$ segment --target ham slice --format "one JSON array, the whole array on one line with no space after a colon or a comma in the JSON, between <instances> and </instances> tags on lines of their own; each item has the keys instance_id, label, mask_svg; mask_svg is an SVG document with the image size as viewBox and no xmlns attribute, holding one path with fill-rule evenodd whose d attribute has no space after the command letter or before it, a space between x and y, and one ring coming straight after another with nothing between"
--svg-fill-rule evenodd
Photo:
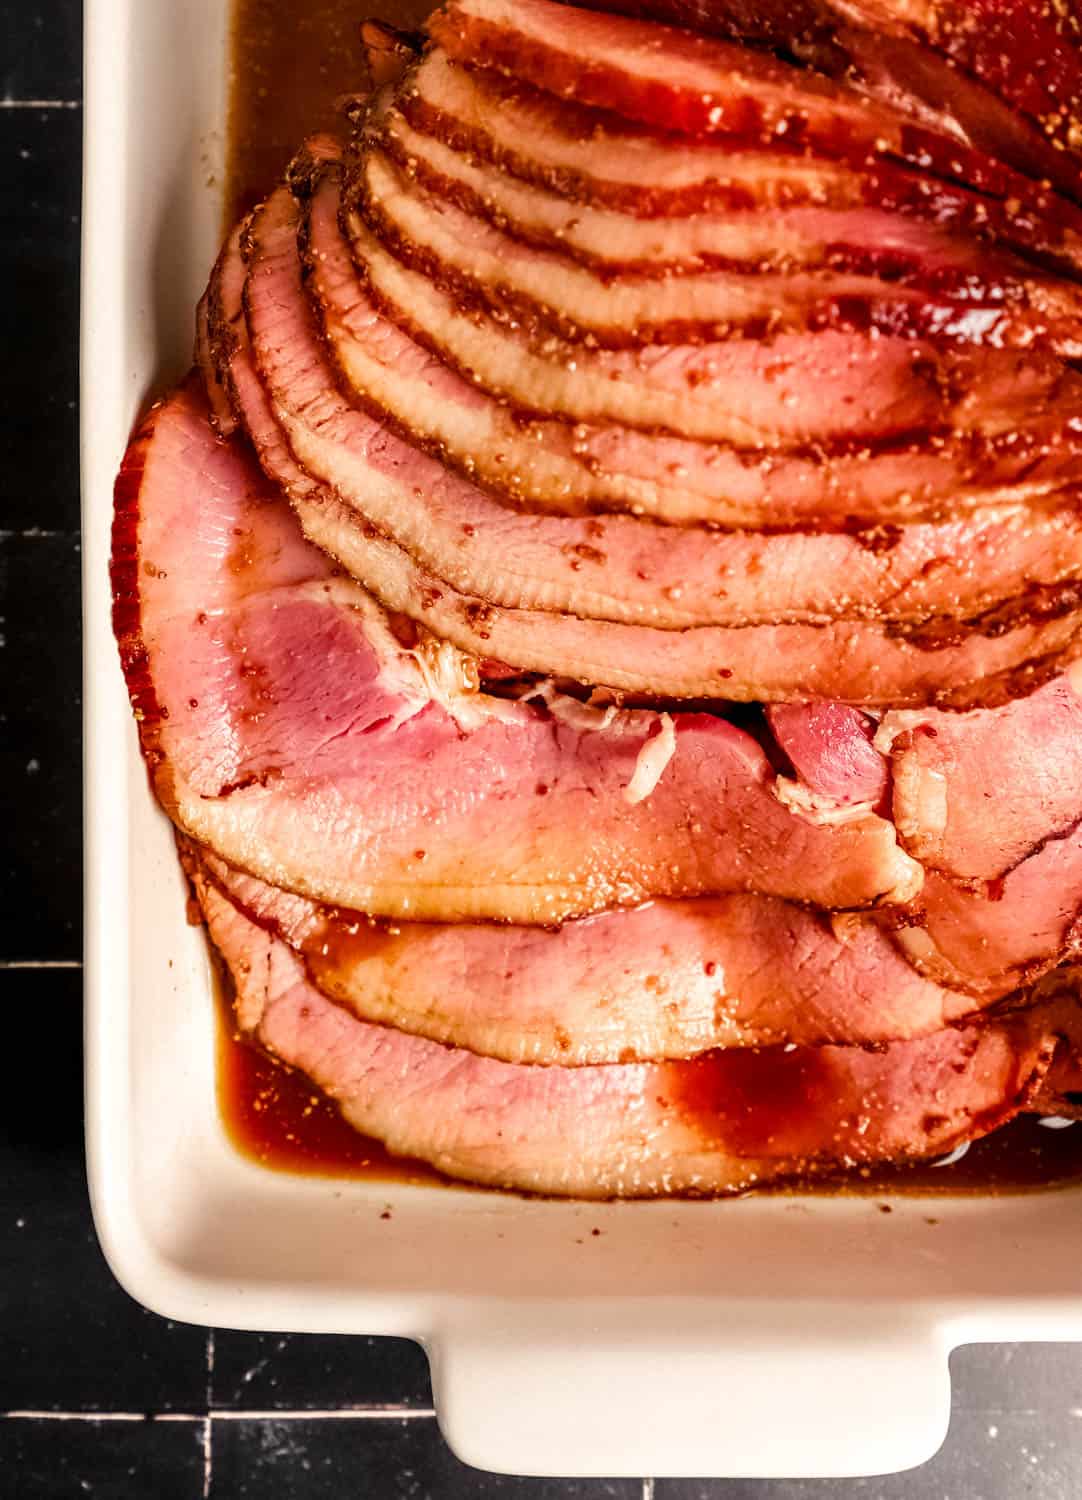
<instances>
[{"instance_id":1,"label":"ham slice","mask_svg":"<svg viewBox=\"0 0 1082 1500\"><path fill-rule=\"evenodd\" d=\"M936 872L928 872L913 914L894 934L897 945L922 972L940 984L955 987L987 1001L1032 984L1063 962L1077 962L1082 950L1082 832L1078 827L1048 841L999 881L985 888L970 889Z\"/></svg>"},{"instance_id":2,"label":"ham slice","mask_svg":"<svg viewBox=\"0 0 1082 1500\"><path fill-rule=\"evenodd\" d=\"M359 1021L312 986L299 959L287 946L250 921L216 888L197 876L196 887L210 932L234 978L238 1024L264 1047L301 1071L333 1099L350 1125L385 1142L391 1151L423 1159L448 1175L491 1186L582 1197L734 1192L773 1181L939 1154L1001 1125L1037 1096L1062 1035L1076 1019L1073 1001L981 1026L947 1030L876 1052L845 1048L718 1052L693 1061L572 1068L516 1066Z\"/></svg>"},{"instance_id":3,"label":"ham slice","mask_svg":"<svg viewBox=\"0 0 1082 1500\"><path fill-rule=\"evenodd\" d=\"M910 899L919 885L920 869L897 849L891 824L870 815L825 828L784 808L767 758L752 737L711 714L678 715L673 752L650 796L633 804L623 795L659 722L651 711L590 711L556 698L550 711L476 693L476 663L425 639L403 647L370 595L330 572L325 556L305 547L286 504L277 499L244 449L215 439L206 403L189 385L155 410L131 447L118 482L113 569L117 635L156 791L178 826L240 869L321 900L391 917L548 922L657 897L756 889L833 908Z\"/></svg>"},{"instance_id":4,"label":"ham slice","mask_svg":"<svg viewBox=\"0 0 1082 1500\"><path fill-rule=\"evenodd\" d=\"M354 213L348 220L354 254L374 296L399 324L469 380L527 413L547 413L582 422L621 422L627 426L748 448L786 449L803 446L872 446L922 434L940 435L975 429L1001 430L1006 410L1016 410L1025 388L1029 406L1054 402L1064 377L1060 362L998 350L953 356L939 353L930 342L886 336L875 338L829 329L813 334L780 334L766 342L739 338L697 345L661 344L630 350L594 349L552 337L531 339L524 331L471 313L427 278L391 256Z\"/></svg>"},{"instance_id":5,"label":"ham slice","mask_svg":"<svg viewBox=\"0 0 1082 1500\"><path fill-rule=\"evenodd\" d=\"M890 545L847 534L776 535L675 531L635 517L556 518L510 509L430 460L402 446L360 440L365 425L354 420L351 450L332 471L327 460L313 462L349 502L450 586L502 607L559 610L585 617L680 628L691 625L810 621L841 617L925 619L938 614L971 618L1032 586L1064 582L1082 571L1082 526L1075 503L1050 514L1020 508L933 527L906 527ZM304 231L309 291L322 303L324 336L364 405L388 403L402 428L428 410L434 426L445 420L455 399L470 414L479 404L472 387L456 380L381 316L358 281L339 227L339 197L331 176L314 188ZM530 440L512 435L511 445L530 449ZM308 453L303 436L294 435L295 451Z\"/></svg>"},{"instance_id":6,"label":"ham slice","mask_svg":"<svg viewBox=\"0 0 1082 1500\"><path fill-rule=\"evenodd\" d=\"M979 299L991 299L997 287L1016 299L1032 273L1023 263L995 251L984 240L946 232L933 224L872 206L835 210L804 206L776 210L766 217L752 210L650 218L577 202L503 171L481 158L473 158L414 128L398 108L381 109L368 123L367 136L400 167L441 199L452 202L473 217L485 218L526 244L560 251L604 273L637 274L663 270L670 273L716 269L759 271L825 267L958 294L975 291Z\"/></svg>"},{"instance_id":7,"label":"ham slice","mask_svg":"<svg viewBox=\"0 0 1082 1500\"><path fill-rule=\"evenodd\" d=\"M700 275L599 275L560 253L531 247L469 212L425 192L376 147L365 152L356 174L360 211L369 228L404 263L430 277L462 307L476 306L536 335L548 333L606 348L743 338L772 338L780 333L837 329L1000 348L1046 346L1069 358L1082 352L1082 321L1077 294L1051 281L990 286L984 300L970 286L958 301L878 278L835 270L823 272L716 271Z\"/></svg>"},{"instance_id":8,"label":"ham slice","mask_svg":"<svg viewBox=\"0 0 1082 1500\"><path fill-rule=\"evenodd\" d=\"M578 106L486 73L458 68L437 48L405 78L395 101L416 128L526 180L554 189L569 197L646 216L755 208L765 211L802 205L837 208L870 205L921 218L946 228L985 235L1027 255L1052 258L1070 270L1082 265L1082 213L1075 204L1020 183L1020 192L1004 200L882 161L856 168L842 162L808 158L776 149L731 150L711 139L662 134L622 122L618 116Z\"/></svg>"},{"instance_id":9,"label":"ham slice","mask_svg":"<svg viewBox=\"0 0 1082 1500\"><path fill-rule=\"evenodd\" d=\"M772 734L802 783L815 795L845 806L863 804L878 808L890 786L889 761L874 748L875 723L859 711L837 703L813 704L779 704L768 707L766 715Z\"/></svg>"},{"instance_id":10,"label":"ham slice","mask_svg":"<svg viewBox=\"0 0 1082 1500\"><path fill-rule=\"evenodd\" d=\"M881 743L890 743L894 780L893 807L895 821L906 847L925 865L959 882L978 885L1000 880L1052 840L1070 837L1082 821L1082 678L1075 668L1027 699L993 711L978 711L965 715L935 714L887 715L880 732Z\"/></svg>"},{"instance_id":11,"label":"ham slice","mask_svg":"<svg viewBox=\"0 0 1082 1500\"><path fill-rule=\"evenodd\" d=\"M848 83L845 88L750 49L632 19L611 19L544 0L452 0L429 21L429 31L453 59L465 63L481 63L564 98L604 108L663 129L691 133L722 133L803 146L813 153L865 159L888 153L912 166L1006 195L1011 191L1001 166L960 144L954 119L942 120L942 132L923 127L911 116L858 95ZM1014 12L1007 27L972 22L971 8L954 1L918 23L946 50L978 63L977 72L995 74L998 94L1017 104L1024 98L1035 115L1063 110L1067 98L1082 99L1082 68L1077 50L1061 45L1052 64L1032 38L1031 7L1021 0L1005 7L1000 0L985 0L990 21L1002 21L1004 9ZM898 16L912 24L914 7L905 0L851 5L844 0L834 7L839 13L867 10L874 30ZM1035 70L1054 71L1060 90L1033 88ZM1011 62L993 56L1009 37ZM792 15L780 41L792 47ZM1054 45L1053 28L1046 25L1042 40ZM1028 64L1019 68L1014 59L1021 54Z\"/></svg>"},{"instance_id":12,"label":"ham slice","mask_svg":"<svg viewBox=\"0 0 1082 1500\"><path fill-rule=\"evenodd\" d=\"M591 8L649 17L777 46L931 128L1001 160L1042 185L1046 181L1077 200L1081 192L1073 124L1082 95L1079 46L1072 9L1049 0L818 0L591 0Z\"/></svg>"},{"instance_id":13,"label":"ham slice","mask_svg":"<svg viewBox=\"0 0 1082 1500\"><path fill-rule=\"evenodd\" d=\"M917 974L872 918L855 916L828 918L773 898L748 895L656 902L636 910L585 918L552 930L495 924L379 923L361 914L330 909L241 874L204 852L205 870L236 907L298 952L315 987L359 1018L513 1063L573 1066L690 1057L714 1048L839 1044L874 1045L925 1036L969 1017L979 1007L973 997L943 988Z\"/></svg>"},{"instance_id":14,"label":"ham slice","mask_svg":"<svg viewBox=\"0 0 1082 1500\"><path fill-rule=\"evenodd\" d=\"M297 469L294 458L361 508L366 503L367 479L356 483L344 469L343 458L391 437L328 385L326 358L303 294L296 240L298 211L289 194L282 189L259 214L248 235L253 260L247 283L247 306L255 358L274 405L274 418L268 424L256 409L247 421L265 465L297 505L307 534L392 609L409 615L474 655L494 657L519 668L630 692L756 700L809 696L846 697L873 694L871 701L901 704L938 699L996 701L997 693L1015 694L1052 669L1041 660L1074 648L1073 614L1051 610L992 636L973 632L939 650L899 636L893 627L850 625L831 627L831 650L823 651L823 627L773 626L669 632L529 610L502 609L452 588L371 527L359 528L346 509ZM289 449L275 433L275 419L281 424Z\"/></svg>"}]
</instances>

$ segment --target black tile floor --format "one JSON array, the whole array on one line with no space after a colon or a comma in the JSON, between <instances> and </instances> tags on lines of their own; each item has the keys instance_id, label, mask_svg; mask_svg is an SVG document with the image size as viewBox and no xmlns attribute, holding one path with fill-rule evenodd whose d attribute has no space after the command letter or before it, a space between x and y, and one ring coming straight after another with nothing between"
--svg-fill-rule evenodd
<instances>
[{"instance_id":1,"label":"black tile floor","mask_svg":"<svg viewBox=\"0 0 1082 1500\"><path fill-rule=\"evenodd\" d=\"M1019 1500L1078 1500L1082 1495L1082 1349L1054 1346L968 1349L954 1357L954 1416L948 1444L934 1462L907 1476L846 1483L636 1480L612 1482L530 1481L483 1476L458 1464L438 1436L424 1356L399 1341L248 1335L175 1326L137 1308L113 1281L97 1248L87 1204L81 1140L80 1019L79 559L75 389L78 275L80 8L77 0L0 0L0 275L6 288L0 363L0 753L6 802L1 870L0 979L6 1024L0 1091L0 1497L4 1500L243 1500L456 1500L467 1497L549 1500Z\"/></svg>"}]
</instances>

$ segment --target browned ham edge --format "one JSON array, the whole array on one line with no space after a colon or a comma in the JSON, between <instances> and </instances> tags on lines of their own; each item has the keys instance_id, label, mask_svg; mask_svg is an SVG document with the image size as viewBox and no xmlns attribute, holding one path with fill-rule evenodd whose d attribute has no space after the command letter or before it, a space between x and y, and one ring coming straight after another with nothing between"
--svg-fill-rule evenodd
<instances>
[{"instance_id":1,"label":"browned ham edge","mask_svg":"<svg viewBox=\"0 0 1082 1500\"><path fill-rule=\"evenodd\" d=\"M626 273L602 278L559 253L534 249L450 203L425 193L376 148L366 151L357 172L356 200L369 227L400 261L428 276L463 308L476 307L535 334L547 332L602 348L628 348L645 344L717 341L731 337L767 339L783 332L841 329L994 348L1046 346L1069 358L1082 353L1082 321L1078 296L1047 281L992 287L983 301L973 291L956 301L871 276L838 271L728 272L651 277Z\"/></svg>"},{"instance_id":2,"label":"browned ham edge","mask_svg":"<svg viewBox=\"0 0 1082 1500\"><path fill-rule=\"evenodd\" d=\"M1082 213L1076 205L1050 195L1026 193L1006 201L881 161L858 170L841 162L814 161L776 150L732 152L708 139L690 144L686 136L663 136L631 125L615 116L556 100L493 75L457 67L436 49L404 81L395 100L413 126L450 146L568 197L647 217L721 210L782 209L804 204L836 208L875 205L949 229L985 236L1033 258L1077 273L1082 264Z\"/></svg>"},{"instance_id":3,"label":"browned ham edge","mask_svg":"<svg viewBox=\"0 0 1082 1500\"><path fill-rule=\"evenodd\" d=\"M418 566L403 550L351 523L341 507L323 505L304 513L305 530L393 609L410 615L474 654L493 656L516 667L631 692L665 692L676 697L770 700L795 696L830 696L891 703L937 700L963 703L982 677L1001 678L980 686L983 701L995 700L996 691L1037 685L1054 667L1053 653L1073 650L1075 627L1070 613L1036 620L1000 635L973 635L935 650L899 637L895 627L831 626L831 651L823 652L821 627L767 626L730 631L692 630L677 634L532 611L494 608L478 597L455 592ZM261 214L251 234L254 273L248 278L248 306L257 362L294 455L324 483L342 491L341 455L354 443L388 442L361 412L347 407L327 383L322 346L311 327L301 291L296 242L296 208L282 191ZM272 462L271 473L297 497L295 480ZM345 486L352 503L363 508L366 493Z\"/></svg>"},{"instance_id":4,"label":"browned ham edge","mask_svg":"<svg viewBox=\"0 0 1082 1500\"><path fill-rule=\"evenodd\" d=\"M1067 1000L992 1024L945 1031L875 1052L846 1048L714 1052L694 1061L572 1068L516 1066L359 1021L308 982L303 965L288 947L254 924L196 872L196 890L211 933L235 981L238 1024L283 1061L300 1069L331 1097L352 1126L385 1142L392 1151L426 1160L450 1176L499 1187L585 1198L730 1193L771 1181L936 1155L994 1129L1037 1098L1062 1036L1076 1025L1077 1003Z\"/></svg>"}]
</instances>

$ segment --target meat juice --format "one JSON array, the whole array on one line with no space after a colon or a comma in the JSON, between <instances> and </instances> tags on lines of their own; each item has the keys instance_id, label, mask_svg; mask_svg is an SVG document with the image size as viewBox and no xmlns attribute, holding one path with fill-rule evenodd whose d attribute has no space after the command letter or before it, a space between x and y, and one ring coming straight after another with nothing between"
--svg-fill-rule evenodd
<instances>
[{"instance_id":1,"label":"meat juice","mask_svg":"<svg viewBox=\"0 0 1082 1500\"><path fill-rule=\"evenodd\" d=\"M422 24L434 0L233 0L226 210L230 224L262 198L276 182L300 139L315 130L342 128L337 103L365 86L359 26L369 16L408 29ZM431 1184L447 1181L426 1164L394 1157L382 1144L356 1133L302 1075L282 1065L239 1036L233 1020L229 979L219 981L218 1104L231 1141L242 1154L269 1168L312 1175ZM942 1196L1060 1187L1082 1182L1082 1127L1050 1130L1032 1117L1023 1117L984 1140L974 1143L960 1160L946 1166L893 1166L830 1184L820 1181L812 1190L864 1195L911 1194Z\"/></svg>"}]
</instances>

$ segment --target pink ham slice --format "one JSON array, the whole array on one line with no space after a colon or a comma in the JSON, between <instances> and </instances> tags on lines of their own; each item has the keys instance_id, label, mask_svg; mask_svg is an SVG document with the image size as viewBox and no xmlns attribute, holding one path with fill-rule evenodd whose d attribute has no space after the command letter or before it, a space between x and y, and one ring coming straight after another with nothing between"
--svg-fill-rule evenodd
<instances>
[{"instance_id":1,"label":"pink ham slice","mask_svg":"<svg viewBox=\"0 0 1082 1500\"><path fill-rule=\"evenodd\" d=\"M259 882L204 853L206 871L236 907L299 952L316 987L364 1021L379 1023L507 1062L570 1066L690 1057L714 1048L839 1044L872 1045L929 1035L974 1013L975 1000L921 978L870 917L827 917L772 898L746 895L652 904L636 910L592 917L549 930L493 924L377 923L362 914L333 910Z\"/></svg>"},{"instance_id":2,"label":"pink ham slice","mask_svg":"<svg viewBox=\"0 0 1082 1500\"><path fill-rule=\"evenodd\" d=\"M493 657L519 668L633 692L753 700L823 696L902 704L949 697L949 701L995 701L1037 684L1035 659L1073 648L1075 628L1071 612L1023 622L999 635L972 634L940 651L897 637L892 628L849 625L831 627L831 649L824 652L821 627L777 626L667 632L534 611L495 608L479 597L460 593L419 566L408 554L370 528L359 528L342 505L326 502L326 493L296 468L293 457L360 507L365 506L368 480L353 486L342 459L391 437L328 385L326 358L303 295L297 247L297 210L289 194L281 189L258 216L247 236L253 255L246 296L255 357L291 453L256 409L246 421L268 470L298 505L306 533L382 599L388 608L410 615L473 654Z\"/></svg>"},{"instance_id":3,"label":"pink ham slice","mask_svg":"<svg viewBox=\"0 0 1082 1500\"><path fill-rule=\"evenodd\" d=\"M1052 257L1070 269L1082 266L1082 211L1056 194L1025 190L1005 201L881 161L860 168L773 150L732 151L708 138L696 140L653 132L621 122L618 116L577 106L500 78L456 67L436 48L407 76L395 98L413 126L452 146L565 196L646 216L757 208L765 212L801 204L835 208L877 206L953 229L984 234L1028 255Z\"/></svg>"},{"instance_id":4,"label":"pink ham slice","mask_svg":"<svg viewBox=\"0 0 1082 1500\"><path fill-rule=\"evenodd\" d=\"M878 808L890 786L890 764L874 747L875 723L859 711L837 703L771 705L766 715L772 734L802 783L814 794L844 806L863 804Z\"/></svg>"},{"instance_id":5,"label":"pink ham slice","mask_svg":"<svg viewBox=\"0 0 1082 1500\"><path fill-rule=\"evenodd\" d=\"M339 491L371 521L451 586L505 607L551 609L593 618L679 628L691 625L810 621L834 618L922 619L941 614L970 618L1035 585L1061 583L1082 571L1082 525L1075 502L1050 515L1019 508L937 527L909 527L888 547L873 539L839 534L775 535L675 531L635 518L558 519L509 509L431 461L396 444L402 478L389 484L386 463L338 482ZM448 372L379 314L359 282L339 227L339 196L332 176L315 186L303 232L310 292L323 304L323 334L364 405L384 405L403 427L427 410L436 426L456 403L469 414L479 407L475 391ZM535 449L529 440L512 435L512 445Z\"/></svg>"},{"instance_id":6,"label":"pink ham slice","mask_svg":"<svg viewBox=\"0 0 1082 1500\"><path fill-rule=\"evenodd\" d=\"M1003 168L962 146L944 121L948 134L930 131L898 111L861 98L851 87L831 86L825 79L746 48L632 19L611 19L544 0L453 0L429 20L429 31L454 60L491 67L564 98L604 108L664 129L692 133L721 133L803 146L815 154L850 156L858 160L888 153L913 166L1007 195L1010 190ZM954 33L934 22L932 29L958 39L960 53L989 61L994 47L986 39L973 48L973 33L984 34L966 13L966 23ZM1048 68L1031 36L1012 35L1011 43ZM881 6L873 1L863 8L911 15L913 7L906 3ZM1078 99L1079 57L1074 52L1074 78L1061 66L1058 81L1073 83ZM1000 83L1010 83L1022 74L999 62ZM1064 106L1043 93L1045 110ZM1002 10L1001 0L992 0L989 11Z\"/></svg>"},{"instance_id":7,"label":"pink ham slice","mask_svg":"<svg viewBox=\"0 0 1082 1500\"><path fill-rule=\"evenodd\" d=\"M1082 821L1082 677L1075 668L1027 699L993 711L977 711L967 715L937 714L888 715L881 729L880 741L891 746L894 818L905 845L925 866L960 882L979 886L999 880L1051 841L1071 835Z\"/></svg>"},{"instance_id":8,"label":"pink ham slice","mask_svg":"<svg viewBox=\"0 0 1082 1500\"><path fill-rule=\"evenodd\" d=\"M591 7L657 19L778 46L875 99L1010 165L1040 183L1049 182L1077 200L1081 192L1073 124L1081 94L1082 63L1071 8L1046 0L862 0L591 0Z\"/></svg>"},{"instance_id":9,"label":"pink ham slice","mask_svg":"<svg viewBox=\"0 0 1082 1500\"><path fill-rule=\"evenodd\" d=\"M478 307L537 333L547 332L606 348L714 340L740 335L748 338L832 328L1000 348L1046 346L1069 358L1082 352L1082 305L1073 289L1051 281L990 286L987 300L980 300L971 287L959 301L844 271L786 273L717 271L703 275L599 276L564 255L531 247L474 215L424 191L375 146L365 152L355 178L361 214L377 237L412 269L425 273L461 305Z\"/></svg>"},{"instance_id":10,"label":"pink ham slice","mask_svg":"<svg viewBox=\"0 0 1082 1500\"><path fill-rule=\"evenodd\" d=\"M929 978L987 1001L1032 984L1063 962L1077 962L1082 954L1082 828L1077 827L1052 839L988 888L971 889L933 871L927 873L919 900L914 904L914 919L893 933L900 950Z\"/></svg>"},{"instance_id":11,"label":"pink ham slice","mask_svg":"<svg viewBox=\"0 0 1082 1500\"><path fill-rule=\"evenodd\" d=\"M261 1045L304 1073L332 1098L353 1128L383 1140L392 1151L428 1161L447 1175L490 1186L581 1197L733 1192L776 1180L939 1154L1001 1125L1037 1096L1062 1034L1076 1021L1074 1002L969 1029L952 1028L877 1052L843 1048L719 1052L694 1061L573 1068L516 1066L359 1021L309 983L302 963L287 946L247 919L216 888L197 876L196 886L212 939L219 947L236 985L238 1023Z\"/></svg>"},{"instance_id":12,"label":"pink ham slice","mask_svg":"<svg viewBox=\"0 0 1082 1500\"><path fill-rule=\"evenodd\" d=\"M305 547L286 504L272 495L245 449L215 439L205 402L188 386L155 410L130 449L119 479L113 566L117 634L148 761L160 799L180 827L237 868L321 900L392 917L550 922L648 898L756 889L834 908L911 898L919 884L919 868L897 849L891 824L867 815L828 829L785 809L766 756L750 736L709 714L680 714L663 764L638 800L628 797L646 750L667 724L651 712L592 713L558 699L551 713L470 691L476 665L431 641L404 649L370 596L329 571L325 558Z\"/></svg>"},{"instance_id":13,"label":"pink ham slice","mask_svg":"<svg viewBox=\"0 0 1082 1500\"><path fill-rule=\"evenodd\" d=\"M574 201L544 187L521 180L480 158L473 158L414 128L398 108L389 108L368 123L367 134L408 175L474 217L486 218L524 243L562 252L603 273L695 272L710 269L758 271L825 267L955 294L973 293L987 301L1000 290L1017 299L1031 271L1022 263L994 251L983 239L949 234L935 225L870 206L844 210L796 207L764 215L751 211L644 218Z\"/></svg>"}]
</instances>

